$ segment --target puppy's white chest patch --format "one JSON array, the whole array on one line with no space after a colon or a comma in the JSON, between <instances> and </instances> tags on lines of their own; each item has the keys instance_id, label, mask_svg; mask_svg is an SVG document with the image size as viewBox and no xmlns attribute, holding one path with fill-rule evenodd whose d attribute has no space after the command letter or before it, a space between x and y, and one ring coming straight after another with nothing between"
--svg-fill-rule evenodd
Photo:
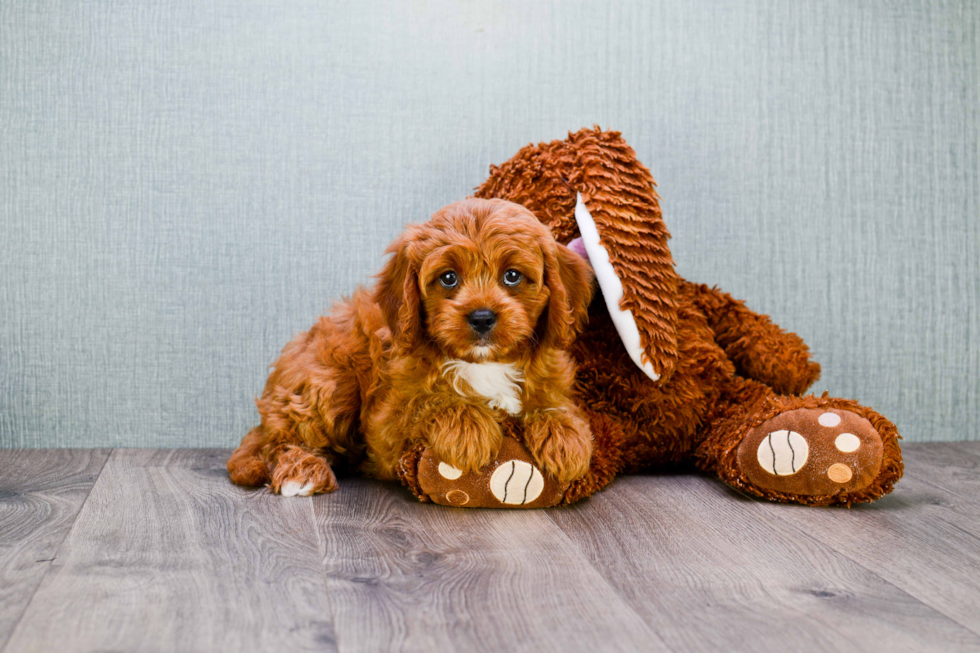
<instances>
[{"instance_id":1,"label":"puppy's white chest patch","mask_svg":"<svg viewBox=\"0 0 980 653\"><path fill-rule=\"evenodd\" d=\"M524 381L523 372L512 363L497 363L493 362L473 363L461 360L450 360L443 364L443 374L451 373L453 377L452 382L454 390L460 394L464 394L464 390L458 382L464 380L475 393L486 398L491 408L500 409L512 415L518 415L522 410L521 385Z\"/></svg>"}]
</instances>

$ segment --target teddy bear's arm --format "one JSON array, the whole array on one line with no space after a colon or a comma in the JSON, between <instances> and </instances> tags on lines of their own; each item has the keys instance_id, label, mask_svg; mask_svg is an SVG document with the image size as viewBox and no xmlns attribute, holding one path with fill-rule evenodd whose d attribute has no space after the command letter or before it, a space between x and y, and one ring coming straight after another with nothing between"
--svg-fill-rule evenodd
<instances>
[{"instance_id":1,"label":"teddy bear's arm","mask_svg":"<svg viewBox=\"0 0 980 653\"><path fill-rule=\"evenodd\" d=\"M684 294L688 294L705 315L718 343L735 365L739 375L765 383L779 394L801 395L820 375L820 365L811 360L809 349L802 339L794 333L783 330L767 316L754 312L726 293L706 285L682 282L680 290Z\"/></svg>"}]
</instances>

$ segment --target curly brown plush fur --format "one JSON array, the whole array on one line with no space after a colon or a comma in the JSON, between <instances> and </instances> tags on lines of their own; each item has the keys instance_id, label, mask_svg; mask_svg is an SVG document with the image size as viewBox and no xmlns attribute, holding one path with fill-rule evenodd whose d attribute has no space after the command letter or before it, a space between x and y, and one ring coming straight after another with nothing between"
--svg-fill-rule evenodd
<instances>
[{"instance_id":1,"label":"curly brown plush fur","mask_svg":"<svg viewBox=\"0 0 980 653\"><path fill-rule=\"evenodd\" d=\"M660 378L654 382L634 364L621 343L601 295L592 301L587 326L571 348L578 367L575 391L591 422L596 446L589 474L570 485L562 502L571 503L604 487L619 473L692 463L746 493L767 499L814 505L849 504L873 500L890 491L903 472L897 429L888 419L854 401L801 395L821 373L804 342L716 288L684 281L676 275L653 179L619 133L583 128L564 140L525 146L505 164L491 167L490 178L476 190L476 197L509 199L527 206L564 243L580 235L574 215L579 196L594 220L613 267L625 288L620 308L633 312L645 356ZM859 433L843 433L846 425Z\"/></svg>"}]
</instances>

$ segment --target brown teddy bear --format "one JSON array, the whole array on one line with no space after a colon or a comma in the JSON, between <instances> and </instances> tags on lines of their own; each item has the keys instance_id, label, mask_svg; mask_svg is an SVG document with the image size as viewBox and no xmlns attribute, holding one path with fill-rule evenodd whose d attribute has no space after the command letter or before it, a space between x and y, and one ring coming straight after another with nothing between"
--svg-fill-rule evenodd
<instances>
[{"instance_id":1,"label":"brown teddy bear","mask_svg":"<svg viewBox=\"0 0 980 653\"><path fill-rule=\"evenodd\" d=\"M889 492L904 470L896 427L882 415L851 400L801 395L821 373L804 342L720 290L681 279L675 271L653 179L619 133L585 128L563 140L526 146L505 164L491 167L490 177L474 193L479 198L502 198L522 204L553 230L555 238L586 254L595 270L600 290L590 307L588 325L571 349L578 366L575 393L593 428L595 450L588 475L565 486L541 474L521 443L517 424L507 427L509 437L496 460L480 472L464 474L438 460L420 444L403 454L400 479L422 500L456 506L537 507L571 503L604 488L619 473L694 465L744 493L772 500L812 505L849 505L874 500Z\"/></svg>"}]
</instances>

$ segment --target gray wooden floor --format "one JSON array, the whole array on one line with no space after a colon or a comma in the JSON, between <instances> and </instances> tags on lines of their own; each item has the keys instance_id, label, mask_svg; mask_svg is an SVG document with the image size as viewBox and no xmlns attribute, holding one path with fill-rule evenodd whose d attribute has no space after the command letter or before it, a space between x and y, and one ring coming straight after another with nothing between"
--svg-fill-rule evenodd
<instances>
[{"instance_id":1,"label":"gray wooden floor","mask_svg":"<svg viewBox=\"0 0 980 653\"><path fill-rule=\"evenodd\" d=\"M285 499L232 486L224 474L225 450L0 450L0 651L301 651L668 651L980 651L980 443L907 445L907 474L895 493L872 505L848 509L816 509L763 503L747 499L710 479L692 475L623 477L594 498L569 508L524 512L456 509L419 504L397 485L342 478L342 489L333 495Z\"/></svg>"}]
</instances>

